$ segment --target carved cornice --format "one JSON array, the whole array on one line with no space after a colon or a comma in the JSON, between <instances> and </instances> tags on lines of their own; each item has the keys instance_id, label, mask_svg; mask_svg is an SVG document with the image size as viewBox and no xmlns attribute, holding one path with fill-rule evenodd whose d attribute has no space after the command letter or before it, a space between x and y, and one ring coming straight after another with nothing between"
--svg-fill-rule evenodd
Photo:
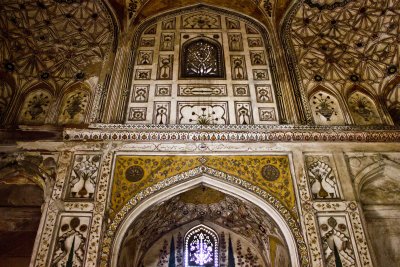
<instances>
[{"instance_id":1,"label":"carved cornice","mask_svg":"<svg viewBox=\"0 0 400 267\"><path fill-rule=\"evenodd\" d=\"M90 129L65 129L63 135L64 141L101 141L114 140L131 142L150 141L212 141L239 142L400 142L400 127L380 126L359 127L353 126L304 126L282 125L209 125L205 126L199 125L144 125L100 124L93 124Z\"/></svg>"}]
</instances>

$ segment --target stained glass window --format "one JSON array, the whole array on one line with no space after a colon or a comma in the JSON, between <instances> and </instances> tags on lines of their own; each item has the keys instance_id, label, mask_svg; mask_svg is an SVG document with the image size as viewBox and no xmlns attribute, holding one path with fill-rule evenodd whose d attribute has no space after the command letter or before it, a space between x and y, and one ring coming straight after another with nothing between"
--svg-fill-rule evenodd
<instances>
[{"instance_id":1,"label":"stained glass window","mask_svg":"<svg viewBox=\"0 0 400 267\"><path fill-rule=\"evenodd\" d=\"M205 78L209 77L214 78L224 78L223 62L222 51L221 46L216 42L210 39L200 38L202 39L198 39L189 41L183 45L182 54L181 59L182 57L181 78L188 78L193 77L200 78L204 77Z\"/></svg>"},{"instance_id":2,"label":"stained glass window","mask_svg":"<svg viewBox=\"0 0 400 267\"><path fill-rule=\"evenodd\" d=\"M214 230L204 225L200 225L195 227L188 231L185 237L185 267L215 267L219 266L218 241L218 237Z\"/></svg>"}]
</instances>

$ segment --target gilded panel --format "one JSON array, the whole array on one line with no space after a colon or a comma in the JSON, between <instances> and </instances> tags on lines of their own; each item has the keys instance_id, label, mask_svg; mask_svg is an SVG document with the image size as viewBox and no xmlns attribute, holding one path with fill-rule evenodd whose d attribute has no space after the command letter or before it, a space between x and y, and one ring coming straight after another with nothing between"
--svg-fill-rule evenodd
<instances>
[{"instance_id":1,"label":"gilded panel","mask_svg":"<svg viewBox=\"0 0 400 267\"><path fill-rule=\"evenodd\" d=\"M187 172L201 166L211 168L242 179L268 192L284 204L288 210L293 210L295 206L295 198L292 179L289 168L289 160L287 156L117 156L116 160L112 190L111 203L112 210L110 214L111 218L133 197L141 191L159 182L176 175Z\"/></svg>"}]
</instances>

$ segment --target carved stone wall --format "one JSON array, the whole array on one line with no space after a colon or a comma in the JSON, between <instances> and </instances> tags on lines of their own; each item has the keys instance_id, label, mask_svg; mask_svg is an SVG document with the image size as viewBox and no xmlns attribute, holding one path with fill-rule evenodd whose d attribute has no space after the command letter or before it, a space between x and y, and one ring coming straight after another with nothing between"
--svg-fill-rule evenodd
<instances>
[{"instance_id":1,"label":"carved stone wall","mask_svg":"<svg viewBox=\"0 0 400 267\"><path fill-rule=\"evenodd\" d=\"M276 124L279 120L276 97L269 62L269 53L266 49L265 36L252 22L240 18L218 13L207 9L198 8L179 15L166 16L147 26L141 34L137 44L135 55L134 78L130 91L129 102L125 122L136 124L198 124L202 125L217 124L238 124L242 125L257 124Z\"/></svg>"},{"instance_id":2,"label":"carved stone wall","mask_svg":"<svg viewBox=\"0 0 400 267\"><path fill-rule=\"evenodd\" d=\"M291 226L297 245L300 261L292 266L329 266L334 262L340 260L343 266L373 266L359 204L352 195L350 175L345 165L345 155L337 151L338 145L323 144L316 151L313 143L299 145L281 143L278 147L257 143L178 143L159 142L155 143L131 143L118 141L114 142L88 143L82 144L66 143L65 151L61 155L53 192L45 208L44 219L45 223L41 226L33 259L34 266L47 266L51 263L62 264L67 260L73 246L74 262L76 266L100 266L110 266L109 258L114 241L113 237L120 224L133 208L162 190L171 188L200 175L209 176L213 179L238 186L255 194L278 210ZM354 144L350 146L340 145L341 149L357 149L360 145ZM196 156L177 156L183 152L190 152ZM285 191L292 182L295 192ZM249 152L258 156L247 156ZM223 164L224 160L231 165Z\"/></svg>"}]
</instances>

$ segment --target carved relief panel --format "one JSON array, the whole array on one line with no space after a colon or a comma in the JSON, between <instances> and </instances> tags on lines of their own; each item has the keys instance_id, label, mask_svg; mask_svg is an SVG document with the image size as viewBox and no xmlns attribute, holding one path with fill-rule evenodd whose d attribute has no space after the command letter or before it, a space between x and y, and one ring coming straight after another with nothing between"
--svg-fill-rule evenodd
<instances>
[{"instance_id":1,"label":"carved relief panel","mask_svg":"<svg viewBox=\"0 0 400 267\"><path fill-rule=\"evenodd\" d=\"M48 111L53 100L52 95L48 91L44 90L37 90L28 94L25 99L24 103L20 112L20 120L19 118L20 123L31 124L44 124L47 116Z\"/></svg>"},{"instance_id":2,"label":"carved relief panel","mask_svg":"<svg viewBox=\"0 0 400 267\"><path fill-rule=\"evenodd\" d=\"M61 124L79 124L84 122L86 115L89 103L90 94L88 90L87 86L79 85L79 87L66 94L63 98L59 115L58 122Z\"/></svg>"},{"instance_id":3,"label":"carved relief panel","mask_svg":"<svg viewBox=\"0 0 400 267\"><path fill-rule=\"evenodd\" d=\"M348 99L348 103L352 117L356 125L368 125L381 124L382 122L379 113L375 104L373 100L369 96L359 91L355 91L357 92L352 93Z\"/></svg>"},{"instance_id":4,"label":"carved relief panel","mask_svg":"<svg viewBox=\"0 0 400 267\"><path fill-rule=\"evenodd\" d=\"M66 198L73 200L93 200L96 188L100 162L101 160L101 155L95 154L87 154L83 155L79 154L74 156L70 178L67 188Z\"/></svg>"},{"instance_id":5,"label":"carved relief panel","mask_svg":"<svg viewBox=\"0 0 400 267\"><path fill-rule=\"evenodd\" d=\"M133 71L133 81L130 90L126 119L126 123L162 124L277 124L279 120L274 87L268 62L268 52L265 48L265 39L258 27L245 19L226 14L220 14L203 7L187 13L162 17L152 24L147 26L142 34L138 39L139 44L135 56Z\"/></svg>"},{"instance_id":6,"label":"carved relief panel","mask_svg":"<svg viewBox=\"0 0 400 267\"><path fill-rule=\"evenodd\" d=\"M305 154L305 163L307 170L308 183L310 188L312 199L319 200L330 200L328 199L336 200L340 199L341 195L336 172L336 167L333 160L332 155L323 155Z\"/></svg>"},{"instance_id":7,"label":"carved relief panel","mask_svg":"<svg viewBox=\"0 0 400 267\"><path fill-rule=\"evenodd\" d=\"M310 96L310 103L316 124L321 125L344 125L345 121L342 110L337 99L332 95L324 91L319 91Z\"/></svg>"},{"instance_id":8,"label":"carved relief panel","mask_svg":"<svg viewBox=\"0 0 400 267\"><path fill-rule=\"evenodd\" d=\"M51 263L51 266L63 267L64 266L74 266L79 267L84 266L84 260L86 255L87 247L87 242L89 234L90 228L91 219L88 215L84 216L76 214L77 215L65 214L60 217L58 229L58 233L56 238L56 242L54 245L53 255Z\"/></svg>"}]
</instances>

